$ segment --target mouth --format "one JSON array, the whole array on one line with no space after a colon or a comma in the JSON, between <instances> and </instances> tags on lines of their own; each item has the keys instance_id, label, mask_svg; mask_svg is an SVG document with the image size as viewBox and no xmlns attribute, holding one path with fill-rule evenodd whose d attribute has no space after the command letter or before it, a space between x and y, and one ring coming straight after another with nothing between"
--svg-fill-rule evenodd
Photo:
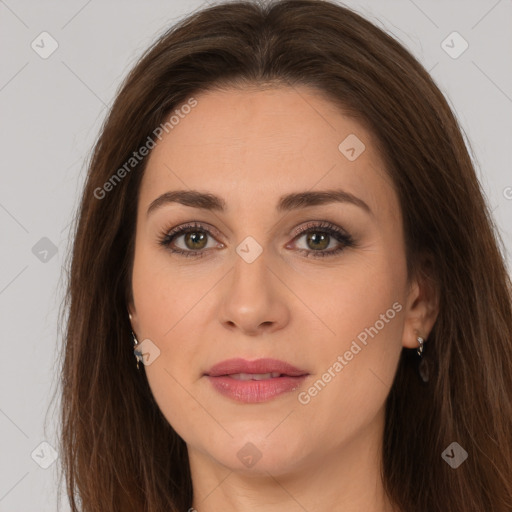
<instances>
[{"instance_id":1,"label":"mouth","mask_svg":"<svg viewBox=\"0 0 512 512\"><path fill-rule=\"evenodd\" d=\"M225 376L233 378L233 379L246 381L251 380L263 380L273 378L277 378L283 376L283 374L276 372L269 373L254 374L250 373L241 373L225 375Z\"/></svg>"},{"instance_id":2,"label":"mouth","mask_svg":"<svg viewBox=\"0 0 512 512\"><path fill-rule=\"evenodd\" d=\"M300 387L309 373L286 362L274 359L260 359L253 361L238 358L224 361L215 365L204 375L211 383L214 389L222 395L238 402L247 403L258 403L266 401L288 392L293 391Z\"/></svg>"}]
</instances>

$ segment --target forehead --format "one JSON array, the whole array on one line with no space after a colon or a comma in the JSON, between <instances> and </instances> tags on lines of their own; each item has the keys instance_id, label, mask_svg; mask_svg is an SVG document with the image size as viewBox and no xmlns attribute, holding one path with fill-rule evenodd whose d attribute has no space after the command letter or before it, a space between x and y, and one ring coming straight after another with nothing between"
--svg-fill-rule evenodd
<instances>
[{"instance_id":1,"label":"forehead","mask_svg":"<svg viewBox=\"0 0 512 512\"><path fill-rule=\"evenodd\" d=\"M152 150L143 179L140 199L144 208L159 194L176 189L200 189L227 198L227 212L252 202L275 201L285 192L289 192L342 187L349 192L362 198L376 208L397 208L396 199L379 154L376 150L370 134L358 122L342 113L340 109L316 90L305 87L281 87L269 89L239 89L213 90L194 96L197 103L193 108L180 111L173 119L173 125Z\"/></svg>"}]
</instances>

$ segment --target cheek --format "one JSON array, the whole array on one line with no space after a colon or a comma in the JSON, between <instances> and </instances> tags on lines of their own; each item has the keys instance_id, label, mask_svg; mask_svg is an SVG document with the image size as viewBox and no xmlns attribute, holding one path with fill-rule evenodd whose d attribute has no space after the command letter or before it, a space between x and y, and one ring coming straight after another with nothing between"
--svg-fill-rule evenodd
<instances>
[{"instance_id":1,"label":"cheek","mask_svg":"<svg viewBox=\"0 0 512 512\"><path fill-rule=\"evenodd\" d=\"M139 340L149 338L158 349L158 356L144 368L153 396L166 419L181 436L190 437L189 417L201 418L204 412L190 394L191 384L200 377L200 366L197 359L203 345L205 337L197 334L204 328L198 324L198 315L204 316L203 308L206 301L202 298L218 279L211 275L200 275L200 272L184 268L180 270L163 251L139 246L134 262L132 280L137 317L141 331Z\"/></svg>"},{"instance_id":2,"label":"cheek","mask_svg":"<svg viewBox=\"0 0 512 512\"><path fill-rule=\"evenodd\" d=\"M145 337L163 341L171 335L174 326L192 307L197 295L187 276L174 266L170 257L163 248L152 247L150 241L142 240L137 247L133 266L132 283L136 310L139 323L142 327Z\"/></svg>"},{"instance_id":3,"label":"cheek","mask_svg":"<svg viewBox=\"0 0 512 512\"><path fill-rule=\"evenodd\" d=\"M153 269L146 271L141 271L137 279L134 271L134 295L136 302L137 317L141 332L142 339L149 338L157 348L158 356L151 365L145 367L148 378L154 373L159 371L164 373L163 379L168 381L174 377L184 384L183 379L185 374L188 379L194 378L199 372L196 360L203 336L197 335L202 328L197 322L197 315L201 313L201 298L205 292L191 286L183 286L174 279L169 279ZM169 390L169 381L163 387Z\"/></svg>"},{"instance_id":4,"label":"cheek","mask_svg":"<svg viewBox=\"0 0 512 512\"><path fill-rule=\"evenodd\" d=\"M303 417L310 431L324 431L332 448L354 436L374 421L377 415L381 413L393 381L401 350L402 313L395 310L401 308L397 302L392 303L387 300L380 302L367 300L365 304L366 308L348 308L339 314L339 321L333 324L337 332L336 339L329 343L316 345L320 348L315 351L317 373L298 397L303 409Z\"/></svg>"},{"instance_id":5,"label":"cheek","mask_svg":"<svg viewBox=\"0 0 512 512\"><path fill-rule=\"evenodd\" d=\"M371 421L383 405L391 387L402 348L401 342L403 327L403 286L405 275L399 273L391 258L374 263L370 266L346 266L347 270L331 274L326 293L319 293L319 288L314 288L315 292L308 294L308 302L326 327L322 331L322 335L315 343L314 354L317 373L301 398L301 402L311 413L309 419L320 427L323 421L333 433L342 429L347 433ZM305 294L307 290L303 288L299 293Z\"/></svg>"}]
</instances>

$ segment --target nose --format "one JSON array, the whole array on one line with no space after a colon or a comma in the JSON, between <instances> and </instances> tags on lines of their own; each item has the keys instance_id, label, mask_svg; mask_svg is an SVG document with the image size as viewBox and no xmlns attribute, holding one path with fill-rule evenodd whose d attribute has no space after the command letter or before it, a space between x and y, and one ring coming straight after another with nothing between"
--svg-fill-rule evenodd
<instances>
[{"instance_id":1,"label":"nose","mask_svg":"<svg viewBox=\"0 0 512 512\"><path fill-rule=\"evenodd\" d=\"M223 293L224 297L219 318L225 328L232 330L239 330L248 336L256 336L260 334L273 332L283 328L289 322L290 314L287 302L290 293L274 269L270 268L264 250L255 260L250 263L237 255L235 259L234 269L226 279Z\"/></svg>"}]
</instances>

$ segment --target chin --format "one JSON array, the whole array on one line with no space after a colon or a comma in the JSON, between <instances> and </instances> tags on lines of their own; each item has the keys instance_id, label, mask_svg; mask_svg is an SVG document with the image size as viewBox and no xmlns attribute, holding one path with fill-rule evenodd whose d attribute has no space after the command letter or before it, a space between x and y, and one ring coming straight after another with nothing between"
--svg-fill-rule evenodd
<instances>
[{"instance_id":1,"label":"chin","mask_svg":"<svg viewBox=\"0 0 512 512\"><path fill-rule=\"evenodd\" d=\"M206 452L224 466L235 472L251 475L264 475L268 477L268 473L274 475L285 474L298 469L303 463L307 453L304 444L304 436L299 433L293 433L284 429L278 434L274 424L271 429L266 427L258 429L253 423L251 433L239 434L228 428L233 437L222 436L224 440L212 439L216 450L211 450L211 446L205 448Z\"/></svg>"}]
</instances>

